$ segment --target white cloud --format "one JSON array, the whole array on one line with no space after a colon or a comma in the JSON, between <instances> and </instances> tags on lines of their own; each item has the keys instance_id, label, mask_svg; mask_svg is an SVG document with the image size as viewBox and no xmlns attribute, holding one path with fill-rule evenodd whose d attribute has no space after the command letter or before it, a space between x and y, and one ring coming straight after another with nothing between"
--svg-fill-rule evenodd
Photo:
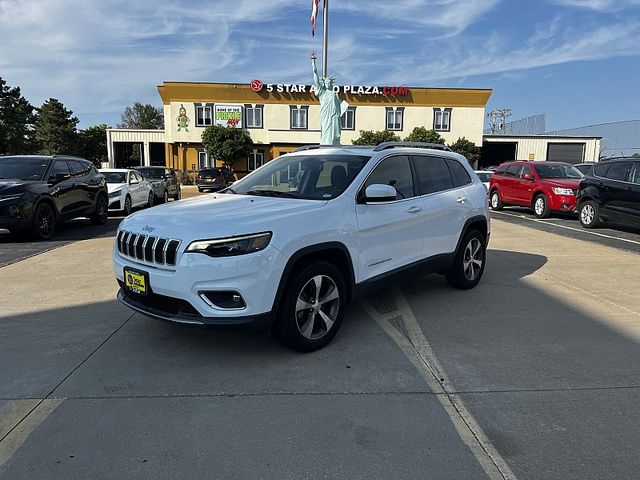
<instances>
[{"instance_id":1,"label":"white cloud","mask_svg":"<svg viewBox=\"0 0 640 480\"><path fill-rule=\"evenodd\" d=\"M637 6L640 6L640 0L552 0L552 3L559 5L593 10L605 12L608 11L616 11Z\"/></svg>"}]
</instances>

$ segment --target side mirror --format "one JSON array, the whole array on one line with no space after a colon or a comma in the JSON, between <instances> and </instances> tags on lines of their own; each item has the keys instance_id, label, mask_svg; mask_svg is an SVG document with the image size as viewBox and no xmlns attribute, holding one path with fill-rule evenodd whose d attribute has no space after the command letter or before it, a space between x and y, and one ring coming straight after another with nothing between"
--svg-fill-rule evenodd
<instances>
[{"instance_id":1,"label":"side mirror","mask_svg":"<svg viewBox=\"0 0 640 480\"><path fill-rule=\"evenodd\" d=\"M71 175L67 174L60 173L56 175L52 175L49 179L49 183L53 184L57 184L62 182L71 177L69 176Z\"/></svg>"},{"instance_id":2,"label":"side mirror","mask_svg":"<svg viewBox=\"0 0 640 480\"><path fill-rule=\"evenodd\" d=\"M139 180L135 179L131 179L128 183L132 185L139 184Z\"/></svg>"},{"instance_id":3,"label":"side mirror","mask_svg":"<svg viewBox=\"0 0 640 480\"><path fill-rule=\"evenodd\" d=\"M533 176L529 173L525 173L522 178L525 180L531 181L534 180Z\"/></svg>"},{"instance_id":4,"label":"side mirror","mask_svg":"<svg viewBox=\"0 0 640 480\"><path fill-rule=\"evenodd\" d=\"M363 199L365 203L374 202L383 202L392 201L396 200L397 194L396 190L393 186L389 185L379 184L372 184L366 188L364 197Z\"/></svg>"}]
</instances>

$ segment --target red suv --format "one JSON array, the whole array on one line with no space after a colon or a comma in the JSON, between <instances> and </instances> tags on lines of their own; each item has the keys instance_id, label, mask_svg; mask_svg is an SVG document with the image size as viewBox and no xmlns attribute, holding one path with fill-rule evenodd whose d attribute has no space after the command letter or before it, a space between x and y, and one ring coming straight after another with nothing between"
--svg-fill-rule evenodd
<instances>
[{"instance_id":1,"label":"red suv","mask_svg":"<svg viewBox=\"0 0 640 480\"><path fill-rule=\"evenodd\" d=\"M515 205L531 207L538 218L548 217L552 211L563 212L573 212L575 208L576 192L581 179L583 175L571 165L567 163L542 161L538 162L532 162L520 161L501 164L491 177L489 191L491 209L499 210L506 205Z\"/></svg>"}]
</instances>

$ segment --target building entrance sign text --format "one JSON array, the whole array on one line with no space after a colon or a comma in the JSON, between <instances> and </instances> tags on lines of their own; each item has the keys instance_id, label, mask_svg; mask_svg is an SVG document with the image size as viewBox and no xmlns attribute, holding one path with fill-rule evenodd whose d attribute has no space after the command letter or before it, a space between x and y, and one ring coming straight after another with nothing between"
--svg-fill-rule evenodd
<instances>
[{"instance_id":1,"label":"building entrance sign text","mask_svg":"<svg viewBox=\"0 0 640 480\"><path fill-rule=\"evenodd\" d=\"M396 96L405 96L410 94L410 88L402 86L391 86L349 85L337 86L333 87L335 93L340 93L356 95L373 95ZM294 84L264 84L259 80L253 80L250 85L253 91L259 92L265 90L270 93L312 93L317 95L317 91L315 85Z\"/></svg>"},{"instance_id":2,"label":"building entrance sign text","mask_svg":"<svg viewBox=\"0 0 640 480\"><path fill-rule=\"evenodd\" d=\"M215 125L229 127L242 128L242 106L238 105L215 105Z\"/></svg>"}]
</instances>

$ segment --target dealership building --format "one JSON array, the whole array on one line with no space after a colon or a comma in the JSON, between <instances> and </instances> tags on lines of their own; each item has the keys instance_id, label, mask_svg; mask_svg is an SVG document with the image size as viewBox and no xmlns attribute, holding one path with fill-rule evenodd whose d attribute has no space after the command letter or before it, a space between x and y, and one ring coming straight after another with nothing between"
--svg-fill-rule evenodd
<instances>
[{"instance_id":1,"label":"dealership building","mask_svg":"<svg viewBox=\"0 0 640 480\"><path fill-rule=\"evenodd\" d=\"M219 83L166 82L157 87L163 103L165 130L108 129L107 134L109 165L116 168L132 167L132 145L140 144L142 155L136 156L141 164L164 166L178 170L196 170L213 166L221 166L224 159L210 159L202 146L202 134L208 126L219 125L246 130L250 134L255 146L246 159L238 159L230 165L240 177L272 159L305 145L320 143L320 106L313 86L301 84L269 84L254 80L246 84ZM359 136L361 130L391 130L403 139L417 126L435 130L450 144L463 137L496 153L496 159L483 155L482 162L488 165L509 159L553 160L557 151L574 162L597 159L600 141L594 137L572 137L568 140L539 137L502 139L483 135L486 105L492 93L491 89L430 88L385 85L342 85L334 87L342 100L342 144L349 145ZM554 147L548 144L566 143L574 146Z\"/></svg>"}]
</instances>

